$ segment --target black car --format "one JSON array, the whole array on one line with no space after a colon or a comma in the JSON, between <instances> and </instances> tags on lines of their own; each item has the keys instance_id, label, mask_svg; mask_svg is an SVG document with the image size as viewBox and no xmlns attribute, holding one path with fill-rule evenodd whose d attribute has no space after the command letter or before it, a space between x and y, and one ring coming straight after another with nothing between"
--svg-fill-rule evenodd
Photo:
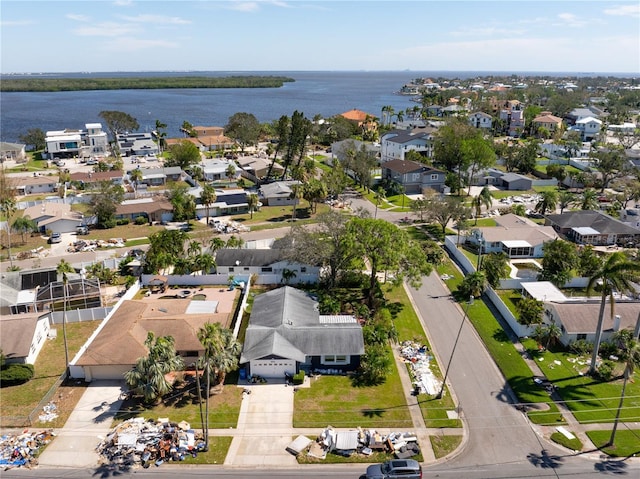
<instances>
[{"instance_id":1,"label":"black car","mask_svg":"<svg viewBox=\"0 0 640 479\"><path fill-rule=\"evenodd\" d=\"M366 474L366 479L422 479L422 470L421 466L417 461L410 459L395 459L379 464L368 466Z\"/></svg>"}]
</instances>

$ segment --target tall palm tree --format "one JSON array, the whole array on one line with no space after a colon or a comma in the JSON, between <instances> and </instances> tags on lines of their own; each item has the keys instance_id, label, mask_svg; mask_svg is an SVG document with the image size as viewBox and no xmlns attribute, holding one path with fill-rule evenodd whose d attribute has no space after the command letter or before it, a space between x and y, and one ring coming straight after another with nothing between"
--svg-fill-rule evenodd
<instances>
[{"instance_id":1,"label":"tall palm tree","mask_svg":"<svg viewBox=\"0 0 640 479\"><path fill-rule=\"evenodd\" d=\"M592 188L588 188L583 191L581 196L580 203L580 208L583 210L597 210L599 206L598 195L596 191Z\"/></svg>"},{"instance_id":2,"label":"tall palm tree","mask_svg":"<svg viewBox=\"0 0 640 479\"><path fill-rule=\"evenodd\" d=\"M250 218L252 219L253 218L253 214L254 212L257 208L259 201L258 195L254 193L251 193L247 198L247 202L250 214Z\"/></svg>"},{"instance_id":3,"label":"tall palm tree","mask_svg":"<svg viewBox=\"0 0 640 479\"><path fill-rule=\"evenodd\" d=\"M213 254L214 255L216 251L225 247L226 245L225 241L220 238L216 237L215 237L210 240L209 247L212 255Z\"/></svg>"},{"instance_id":4,"label":"tall palm tree","mask_svg":"<svg viewBox=\"0 0 640 479\"><path fill-rule=\"evenodd\" d=\"M542 191L540 199L536 205L535 209L543 216L547 211L555 212L556 207L557 203L557 196L555 191Z\"/></svg>"},{"instance_id":5,"label":"tall palm tree","mask_svg":"<svg viewBox=\"0 0 640 479\"><path fill-rule=\"evenodd\" d=\"M386 193L384 189L382 187L378 187L375 192L374 198L375 200L375 210L374 219L377 218L377 213L379 205L386 197Z\"/></svg>"},{"instance_id":6,"label":"tall palm tree","mask_svg":"<svg viewBox=\"0 0 640 479\"><path fill-rule=\"evenodd\" d=\"M640 366L640 343L636 337L627 341L623 348L626 354L625 359L625 367L621 395L614 422L610 438L607 445L612 447L615 443L615 437L625 396L627 382L633 374L636 367Z\"/></svg>"},{"instance_id":7,"label":"tall palm tree","mask_svg":"<svg viewBox=\"0 0 640 479\"><path fill-rule=\"evenodd\" d=\"M601 296L601 301L597 326L595 333L595 338L589 373L594 374L596 370L596 362L600 345L604 320L605 307L607 296L609 296L613 316L613 310L615 302L614 297L614 293L616 290L620 293L632 290L633 287L632 282L637 281L640 277L640 263L630 261L623 252L615 252L609 256L600 268L593 275L588 282L587 289L588 295L592 292L597 283L602 287Z\"/></svg>"},{"instance_id":8,"label":"tall palm tree","mask_svg":"<svg viewBox=\"0 0 640 479\"><path fill-rule=\"evenodd\" d=\"M134 189L135 187L134 193L137 198L137 196L138 186L143 177L142 171L138 168L136 168L129 173L130 181L134 183Z\"/></svg>"},{"instance_id":9,"label":"tall palm tree","mask_svg":"<svg viewBox=\"0 0 640 479\"><path fill-rule=\"evenodd\" d=\"M558 205L560 209L560 214L563 214L564 209L569 207L573 205L576 201L576 195L568 190L564 190L559 192L557 199L558 199Z\"/></svg>"},{"instance_id":10,"label":"tall palm tree","mask_svg":"<svg viewBox=\"0 0 640 479\"><path fill-rule=\"evenodd\" d=\"M63 291L63 337L65 353L65 374L68 373L69 357L67 337L66 326L67 320L66 315L68 295L68 273L75 272L74 268L65 259L61 259L56 268L58 274L62 275Z\"/></svg>"},{"instance_id":11,"label":"tall palm tree","mask_svg":"<svg viewBox=\"0 0 640 479\"><path fill-rule=\"evenodd\" d=\"M487 210L491 208L492 204L492 197L489 189L485 185L482 189L480 193L472 199L472 206L475 211L475 224L477 225L478 218L482 213L482 206L484 206Z\"/></svg>"},{"instance_id":12,"label":"tall palm tree","mask_svg":"<svg viewBox=\"0 0 640 479\"><path fill-rule=\"evenodd\" d=\"M217 199L215 188L209 184L205 184L200 194L200 199L202 203L206 209L206 218L207 226L209 223L209 218L210 208L211 204L215 203Z\"/></svg>"},{"instance_id":13,"label":"tall palm tree","mask_svg":"<svg viewBox=\"0 0 640 479\"><path fill-rule=\"evenodd\" d=\"M8 251L10 266L10 268L13 268L13 264L11 250L11 221L13 216L17 210L16 202L13 197L4 197L0 202L0 211L5 217L7 225L8 243Z\"/></svg>"},{"instance_id":14,"label":"tall palm tree","mask_svg":"<svg viewBox=\"0 0 640 479\"><path fill-rule=\"evenodd\" d=\"M167 129L167 124L162 123L160 120L155 120L155 125L156 137L158 140L159 151L161 154L165 145L167 133L161 130Z\"/></svg>"}]
</instances>

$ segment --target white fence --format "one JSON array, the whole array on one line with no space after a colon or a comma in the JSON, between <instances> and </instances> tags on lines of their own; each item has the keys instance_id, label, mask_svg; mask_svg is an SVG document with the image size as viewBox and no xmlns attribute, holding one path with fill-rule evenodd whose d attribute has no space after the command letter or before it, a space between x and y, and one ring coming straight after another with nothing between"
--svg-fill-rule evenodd
<instances>
[{"instance_id":1,"label":"white fence","mask_svg":"<svg viewBox=\"0 0 640 479\"><path fill-rule=\"evenodd\" d=\"M95 307L97 308L80 309L70 310L66 311L66 323L73 323L100 320L106 318L113 308L111 307ZM50 324L62 324L63 320L64 312L51 312L48 313Z\"/></svg>"},{"instance_id":2,"label":"white fence","mask_svg":"<svg viewBox=\"0 0 640 479\"><path fill-rule=\"evenodd\" d=\"M205 275L167 275L167 284L170 286L189 286L214 285L228 285L230 276L236 282L240 281L249 282L250 275L246 274L207 274ZM261 273L255 277L255 284L264 285L285 284L281 274L267 274ZM297 273L297 276L290 279L287 284L313 284L317 283L318 279L317 275ZM141 281L143 286L147 286L150 280L158 275L142 274Z\"/></svg>"}]
</instances>

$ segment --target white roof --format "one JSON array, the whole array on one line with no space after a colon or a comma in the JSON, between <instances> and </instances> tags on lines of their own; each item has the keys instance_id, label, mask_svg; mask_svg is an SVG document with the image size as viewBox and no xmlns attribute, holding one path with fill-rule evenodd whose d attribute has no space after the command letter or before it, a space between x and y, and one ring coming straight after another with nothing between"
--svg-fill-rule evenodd
<instances>
[{"instance_id":1,"label":"white roof","mask_svg":"<svg viewBox=\"0 0 640 479\"><path fill-rule=\"evenodd\" d=\"M217 312L218 305L219 301L194 301L192 300L189 304L185 312L187 314L213 314Z\"/></svg>"},{"instance_id":2,"label":"white roof","mask_svg":"<svg viewBox=\"0 0 640 479\"><path fill-rule=\"evenodd\" d=\"M599 124L602 124L602 121L596 118L592 117L586 117L582 119L576 121L576 124L581 123L586 123L595 122Z\"/></svg>"},{"instance_id":3,"label":"white roof","mask_svg":"<svg viewBox=\"0 0 640 479\"><path fill-rule=\"evenodd\" d=\"M35 290L22 290L18 292L18 293L16 301L16 304L26 304L33 303L35 300Z\"/></svg>"},{"instance_id":4,"label":"white roof","mask_svg":"<svg viewBox=\"0 0 640 479\"><path fill-rule=\"evenodd\" d=\"M351 315L319 315L319 322L322 324L347 324L358 323L355 317Z\"/></svg>"},{"instance_id":5,"label":"white roof","mask_svg":"<svg viewBox=\"0 0 640 479\"><path fill-rule=\"evenodd\" d=\"M101 130L102 126L101 123L88 123L84 126L88 129L95 129L100 128Z\"/></svg>"},{"instance_id":6,"label":"white roof","mask_svg":"<svg viewBox=\"0 0 640 479\"><path fill-rule=\"evenodd\" d=\"M46 139L47 142L54 141L70 141L74 140L79 141L81 140L81 136L78 134L72 134L68 135L52 136L47 136Z\"/></svg>"},{"instance_id":7,"label":"white roof","mask_svg":"<svg viewBox=\"0 0 640 479\"><path fill-rule=\"evenodd\" d=\"M523 282L522 287L530 296L537 300L542 301L565 302L567 299L565 295L552 283L547 281L542 281L540 282Z\"/></svg>"},{"instance_id":8,"label":"white roof","mask_svg":"<svg viewBox=\"0 0 640 479\"><path fill-rule=\"evenodd\" d=\"M507 248L528 247L532 247L532 245L528 242L524 240L506 240L502 241L503 246L504 244Z\"/></svg>"},{"instance_id":9,"label":"white roof","mask_svg":"<svg viewBox=\"0 0 640 479\"><path fill-rule=\"evenodd\" d=\"M600 234L600 232L591 227L573 227L572 230L582 236L589 235L596 235Z\"/></svg>"}]
</instances>

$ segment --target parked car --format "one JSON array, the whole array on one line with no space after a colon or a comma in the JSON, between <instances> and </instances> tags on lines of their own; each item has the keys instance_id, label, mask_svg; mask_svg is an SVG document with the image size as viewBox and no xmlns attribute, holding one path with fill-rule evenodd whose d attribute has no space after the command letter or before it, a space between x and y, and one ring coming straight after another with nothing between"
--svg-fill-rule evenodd
<instances>
[{"instance_id":1,"label":"parked car","mask_svg":"<svg viewBox=\"0 0 640 479\"><path fill-rule=\"evenodd\" d=\"M62 239L62 238L60 233L52 233L48 241L50 244L61 243Z\"/></svg>"},{"instance_id":2,"label":"parked car","mask_svg":"<svg viewBox=\"0 0 640 479\"><path fill-rule=\"evenodd\" d=\"M89 227L85 225L81 225L83 226L78 226L76 229L76 234L79 235L88 235L89 233Z\"/></svg>"},{"instance_id":3,"label":"parked car","mask_svg":"<svg viewBox=\"0 0 640 479\"><path fill-rule=\"evenodd\" d=\"M85 164L90 165L97 165L98 163L97 159L91 158L85 162L87 163Z\"/></svg>"},{"instance_id":4,"label":"parked car","mask_svg":"<svg viewBox=\"0 0 640 479\"><path fill-rule=\"evenodd\" d=\"M65 165L65 162L61 160L55 160L54 163L55 166L62 167Z\"/></svg>"},{"instance_id":5,"label":"parked car","mask_svg":"<svg viewBox=\"0 0 640 479\"><path fill-rule=\"evenodd\" d=\"M421 466L417 461L410 459L395 459L379 464L368 466L366 473L366 479L422 479L422 470Z\"/></svg>"}]
</instances>

